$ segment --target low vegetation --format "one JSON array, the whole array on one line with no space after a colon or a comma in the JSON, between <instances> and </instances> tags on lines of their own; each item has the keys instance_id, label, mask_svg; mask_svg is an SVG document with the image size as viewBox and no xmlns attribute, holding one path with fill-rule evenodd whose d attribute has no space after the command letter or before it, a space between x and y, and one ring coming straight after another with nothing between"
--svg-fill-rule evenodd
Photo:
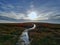
<instances>
[{"instance_id":1,"label":"low vegetation","mask_svg":"<svg viewBox=\"0 0 60 45\"><path fill-rule=\"evenodd\" d=\"M60 24L55 24L41 23L35 23L37 26L34 30L29 31L29 35L30 39L31 43L30 41L31 44L29 45L60 45ZM2 24L1 22L0 27L0 45L15 45L17 42L19 38L19 37L23 31L25 29L33 26L34 23L11 23L9 24L10 23L4 24L6 23Z\"/></svg>"},{"instance_id":2,"label":"low vegetation","mask_svg":"<svg viewBox=\"0 0 60 45\"><path fill-rule=\"evenodd\" d=\"M7 24L0 24L0 45L15 45L18 39L18 38L22 32L25 28L15 26Z\"/></svg>"},{"instance_id":3,"label":"low vegetation","mask_svg":"<svg viewBox=\"0 0 60 45\"><path fill-rule=\"evenodd\" d=\"M29 31L31 41L31 45L60 45L60 25L56 24L48 24L42 25L38 24L36 29Z\"/></svg>"}]
</instances>

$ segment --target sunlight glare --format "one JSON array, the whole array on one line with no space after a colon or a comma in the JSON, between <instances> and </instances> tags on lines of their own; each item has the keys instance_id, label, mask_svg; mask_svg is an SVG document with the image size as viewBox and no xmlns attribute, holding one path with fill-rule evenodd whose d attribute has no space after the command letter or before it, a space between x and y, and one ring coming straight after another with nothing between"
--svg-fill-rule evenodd
<instances>
[{"instance_id":1,"label":"sunlight glare","mask_svg":"<svg viewBox=\"0 0 60 45\"><path fill-rule=\"evenodd\" d=\"M31 20L35 20L37 17L37 13L36 12L32 12L28 14L28 18Z\"/></svg>"}]
</instances>

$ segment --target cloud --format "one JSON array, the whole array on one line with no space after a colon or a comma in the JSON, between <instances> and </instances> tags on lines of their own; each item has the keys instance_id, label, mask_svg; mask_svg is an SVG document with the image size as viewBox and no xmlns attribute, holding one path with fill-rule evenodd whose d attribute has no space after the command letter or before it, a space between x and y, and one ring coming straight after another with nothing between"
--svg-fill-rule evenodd
<instances>
[{"instance_id":1,"label":"cloud","mask_svg":"<svg viewBox=\"0 0 60 45\"><path fill-rule=\"evenodd\" d=\"M12 11L10 12L0 12L0 16L4 16L15 19L22 19L26 17L25 14L21 13L17 13Z\"/></svg>"},{"instance_id":2,"label":"cloud","mask_svg":"<svg viewBox=\"0 0 60 45\"><path fill-rule=\"evenodd\" d=\"M4 2L0 2L0 6L1 4L0 8L3 8L1 9L0 9L2 12L2 10L6 12L14 11L15 12L20 12L18 13L23 12L25 12L23 10L23 6L18 5L15 3L9 3L6 1L2 1Z\"/></svg>"},{"instance_id":3,"label":"cloud","mask_svg":"<svg viewBox=\"0 0 60 45\"><path fill-rule=\"evenodd\" d=\"M48 20L51 15L54 15L52 14L56 11L49 11L51 12L47 12L41 13L39 14L37 19L40 20Z\"/></svg>"},{"instance_id":4,"label":"cloud","mask_svg":"<svg viewBox=\"0 0 60 45\"><path fill-rule=\"evenodd\" d=\"M4 16L0 16L0 20L5 20L12 21L16 21L16 19L11 18Z\"/></svg>"},{"instance_id":5,"label":"cloud","mask_svg":"<svg viewBox=\"0 0 60 45\"><path fill-rule=\"evenodd\" d=\"M56 21L60 20L60 14L53 14L53 16L50 16L49 19L54 20L58 20Z\"/></svg>"},{"instance_id":6,"label":"cloud","mask_svg":"<svg viewBox=\"0 0 60 45\"><path fill-rule=\"evenodd\" d=\"M59 3L60 1L57 1L55 0L55 2L51 0L50 1L43 1L43 0L37 1L37 0L34 1L31 1L29 0L29 1L26 0L21 1L20 0L18 1L16 0L14 1L14 0L11 1L7 1L7 0L4 1L0 0L0 20L6 20L6 21L8 20L12 22L12 21L17 21L17 22L20 22L20 21L22 22L23 21L23 22L27 20L28 21L28 20L30 21L27 15L32 12L37 12L37 16L39 17L36 20L42 21L42 20L44 21L44 20L46 21L47 19L49 23L50 20L51 22L55 20L57 20L58 23L60 21L60 3ZM22 2L24 2L23 4ZM43 2L45 2L43 3ZM20 2L19 1L20 1ZM30 2L29 2L30 1ZM58 3L57 2L58 2ZM3 21L2 22L3 22Z\"/></svg>"},{"instance_id":7,"label":"cloud","mask_svg":"<svg viewBox=\"0 0 60 45\"><path fill-rule=\"evenodd\" d=\"M0 23L16 23L18 22L13 21L1 20L0 19Z\"/></svg>"}]
</instances>

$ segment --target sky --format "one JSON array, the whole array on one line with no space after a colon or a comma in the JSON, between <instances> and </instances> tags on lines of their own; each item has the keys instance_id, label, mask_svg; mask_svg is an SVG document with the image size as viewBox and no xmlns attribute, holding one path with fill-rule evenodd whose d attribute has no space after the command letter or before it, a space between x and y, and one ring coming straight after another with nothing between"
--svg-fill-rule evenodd
<instances>
[{"instance_id":1,"label":"sky","mask_svg":"<svg viewBox=\"0 0 60 45\"><path fill-rule=\"evenodd\" d=\"M0 23L14 23L27 22L42 22L55 23L59 23L60 25L60 0L0 0Z\"/></svg>"}]
</instances>

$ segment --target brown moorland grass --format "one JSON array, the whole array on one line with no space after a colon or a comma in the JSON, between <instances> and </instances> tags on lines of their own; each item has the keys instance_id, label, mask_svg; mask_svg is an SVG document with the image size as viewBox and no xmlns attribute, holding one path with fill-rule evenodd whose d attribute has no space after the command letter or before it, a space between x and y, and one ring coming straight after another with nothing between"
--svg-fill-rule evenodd
<instances>
[{"instance_id":1,"label":"brown moorland grass","mask_svg":"<svg viewBox=\"0 0 60 45\"><path fill-rule=\"evenodd\" d=\"M60 45L60 24L56 24L42 23L35 23L31 22L33 23L0 23L0 45L15 45L17 41L19 38L19 37L23 31L24 29L29 28L33 26L33 24L36 24L37 27L33 30L29 31L29 35L31 43L31 45Z\"/></svg>"}]
</instances>

